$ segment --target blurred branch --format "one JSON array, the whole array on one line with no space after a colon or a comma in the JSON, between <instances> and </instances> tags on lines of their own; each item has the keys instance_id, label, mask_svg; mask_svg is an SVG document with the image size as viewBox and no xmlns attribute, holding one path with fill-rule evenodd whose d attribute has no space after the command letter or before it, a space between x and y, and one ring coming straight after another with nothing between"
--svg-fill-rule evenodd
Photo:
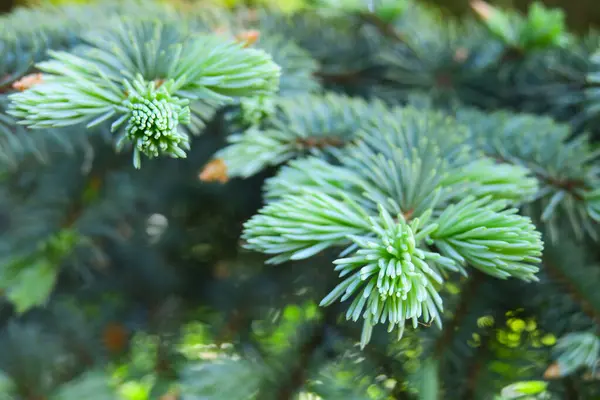
<instances>
[{"instance_id":1,"label":"blurred branch","mask_svg":"<svg viewBox=\"0 0 600 400\"><path fill-rule=\"evenodd\" d=\"M442 354L452 340L454 334L466 315L468 315L469 307L473 302L473 298L477 288L483 279L483 274L475 269L470 275L467 282L461 292L461 298L458 304L452 319L449 323L444 326L443 333L442 335L436 343L434 353L436 358L440 358Z\"/></svg>"}]
</instances>

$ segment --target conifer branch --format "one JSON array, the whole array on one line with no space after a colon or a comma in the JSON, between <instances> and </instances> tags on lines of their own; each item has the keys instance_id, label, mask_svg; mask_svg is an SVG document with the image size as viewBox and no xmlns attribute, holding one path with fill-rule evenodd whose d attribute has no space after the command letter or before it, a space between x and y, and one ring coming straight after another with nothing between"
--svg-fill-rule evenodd
<instances>
[{"instance_id":1,"label":"conifer branch","mask_svg":"<svg viewBox=\"0 0 600 400\"><path fill-rule=\"evenodd\" d=\"M229 145L215 154L215 158L223 159L227 166L229 176L246 178L255 174L267 167L278 165L310 151L342 146L351 142L362 126L390 112L382 103L376 102L370 104L361 99L337 94L328 94L321 96L311 95L277 99L275 104L276 112L271 118L266 118L260 126L253 126L242 133L236 133L228 137Z\"/></svg>"},{"instance_id":2,"label":"conifer branch","mask_svg":"<svg viewBox=\"0 0 600 400\"><path fill-rule=\"evenodd\" d=\"M86 44L81 47L77 55L65 52L50 51L52 59L38 64L37 68L44 72L44 81L21 93L10 95L12 101L9 113L20 119L23 124L36 128L60 127L85 123L88 129L110 119L114 131L127 121L127 126L116 145L121 148L126 141L134 143L134 166L140 167L140 151L153 158L164 152L173 157L184 157L188 139L186 133L178 131L178 123L188 124L192 121L188 104L192 102L202 102L215 107L233 101L233 97L247 97L273 94L279 85L280 69L264 51L246 48L241 44L211 35L187 36L176 26L149 21L129 21L117 20L115 28L102 30L85 35ZM136 47L138 43L151 43L144 48Z\"/></svg>"}]
</instances>

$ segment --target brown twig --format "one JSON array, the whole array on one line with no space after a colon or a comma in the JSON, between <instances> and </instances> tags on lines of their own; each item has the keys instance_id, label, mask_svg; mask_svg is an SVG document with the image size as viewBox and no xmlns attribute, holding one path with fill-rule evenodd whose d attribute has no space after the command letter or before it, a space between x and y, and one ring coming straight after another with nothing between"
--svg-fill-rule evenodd
<instances>
[{"instance_id":1,"label":"brown twig","mask_svg":"<svg viewBox=\"0 0 600 400\"><path fill-rule=\"evenodd\" d=\"M315 352L323 342L325 337L325 329L326 323L324 322L316 327L313 334L311 336L301 347L298 361L296 366L291 372L289 384L283 386L279 391L276 397L277 400L291 400L298 389L303 385L306 380L307 370L310 362Z\"/></svg>"},{"instance_id":2,"label":"brown twig","mask_svg":"<svg viewBox=\"0 0 600 400\"><path fill-rule=\"evenodd\" d=\"M575 285L571 283L569 279L565 275L555 264L546 258L544 258L543 263L547 268L548 273L551 278L564 286L575 302L579 304L583 312L598 325L600 325L600 313L596 310L594 308L591 302L586 298L584 294L580 293Z\"/></svg>"},{"instance_id":3,"label":"brown twig","mask_svg":"<svg viewBox=\"0 0 600 400\"><path fill-rule=\"evenodd\" d=\"M297 144L304 148L314 148L321 149L327 147L340 147L345 146L346 142L340 138L336 137L323 137L319 138L313 137L306 138L298 138L296 141Z\"/></svg>"},{"instance_id":4,"label":"brown twig","mask_svg":"<svg viewBox=\"0 0 600 400\"><path fill-rule=\"evenodd\" d=\"M396 41L405 42L404 38L391 24L387 23L375 14L371 13L362 13L358 15L364 22L368 23L377 28L378 31L383 35Z\"/></svg>"},{"instance_id":5,"label":"brown twig","mask_svg":"<svg viewBox=\"0 0 600 400\"><path fill-rule=\"evenodd\" d=\"M69 228L73 226L77 221L81 215L85 210L86 202L84 198L85 193L85 189L91 188L91 189L96 191L100 189L103 183L102 177L97 175L92 175L89 180L89 186L84 187L84 193L81 198L74 202L72 207L69 210L63 222L62 227L65 228Z\"/></svg>"},{"instance_id":6,"label":"brown twig","mask_svg":"<svg viewBox=\"0 0 600 400\"><path fill-rule=\"evenodd\" d=\"M456 330L460 325L466 315L467 315L475 293L483 278L483 274L476 270L471 273L465 286L461 292L461 297L451 321L445 325L442 336L436 341L434 353L437 359L439 359L446 348L452 340Z\"/></svg>"},{"instance_id":7,"label":"brown twig","mask_svg":"<svg viewBox=\"0 0 600 400\"><path fill-rule=\"evenodd\" d=\"M472 400L476 399L476 393L477 385L479 381L479 377L484 367L485 357L488 351L488 347L490 338L486 336L481 342L481 345L477 348L473 364L470 367L467 372L467 376L466 391L462 397L462 399L467 400Z\"/></svg>"},{"instance_id":8,"label":"brown twig","mask_svg":"<svg viewBox=\"0 0 600 400\"><path fill-rule=\"evenodd\" d=\"M568 377L567 377L563 379L565 391L565 400L579 400L580 398L579 394L573 382L572 378Z\"/></svg>"},{"instance_id":9,"label":"brown twig","mask_svg":"<svg viewBox=\"0 0 600 400\"><path fill-rule=\"evenodd\" d=\"M577 193L576 189L584 189L589 190L589 188L583 180L579 179L560 179L551 177L538 173L532 171L532 172L538 180L568 192L578 201L583 201L582 196ZM493 156L493 158L500 163L513 164L513 163L498 155Z\"/></svg>"},{"instance_id":10,"label":"brown twig","mask_svg":"<svg viewBox=\"0 0 600 400\"><path fill-rule=\"evenodd\" d=\"M570 193L576 200L582 201L584 200L581 195L577 193L576 189L589 189L586 184L583 180L573 179L557 179L550 177L546 177L536 174L537 178L551 185L559 188Z\"/></svg>"}]
</instances>

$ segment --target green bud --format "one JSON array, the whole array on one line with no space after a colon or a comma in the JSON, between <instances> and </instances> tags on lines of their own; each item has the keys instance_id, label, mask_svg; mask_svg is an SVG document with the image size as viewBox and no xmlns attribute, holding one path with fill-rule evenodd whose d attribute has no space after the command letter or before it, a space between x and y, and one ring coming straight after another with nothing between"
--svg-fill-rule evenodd
<instances>
[{"instance_id":1,"label":"green bud","mask_svg":"<svg viewBox=\"0 0 600 400\"><path fill-rule=\"evenodd\" d=\"M186 101L171 96L165 91L158 91L148 90L143 96L137 93L131 94L125 105L129 112L125 138L134 143L134 164L136 168L140 168L140 152L151 158L166 154L176 158L186 158L185 150L189 149L189 137L185 133L178 130L179 123L190 123L190 111Z\"/></svg>"}]
</instances>

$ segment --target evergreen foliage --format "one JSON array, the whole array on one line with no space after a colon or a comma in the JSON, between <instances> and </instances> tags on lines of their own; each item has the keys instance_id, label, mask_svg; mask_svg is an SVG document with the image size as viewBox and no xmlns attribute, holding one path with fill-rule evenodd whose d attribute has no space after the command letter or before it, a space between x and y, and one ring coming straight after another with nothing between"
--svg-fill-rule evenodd
<instances>
[{"instance_id":1,"label":"evergreen foliage","mask_svg":"<svg viewBox=\"0 0 600 400\"><path fill-rule=\"evenodd\" d=\"M411 1L320 1L287 14L272 8L213 8L193 2L165 3L132 0L21 9L0 17L0 396L9 399L398 399L593 399L600 395L600 319L598 229L600 214L599 112L600 42L595 31L581 38L567 32L562 13L535 3L526 16L474 0L472 17L456 20Z\"/></svg>"}]
</instances>

